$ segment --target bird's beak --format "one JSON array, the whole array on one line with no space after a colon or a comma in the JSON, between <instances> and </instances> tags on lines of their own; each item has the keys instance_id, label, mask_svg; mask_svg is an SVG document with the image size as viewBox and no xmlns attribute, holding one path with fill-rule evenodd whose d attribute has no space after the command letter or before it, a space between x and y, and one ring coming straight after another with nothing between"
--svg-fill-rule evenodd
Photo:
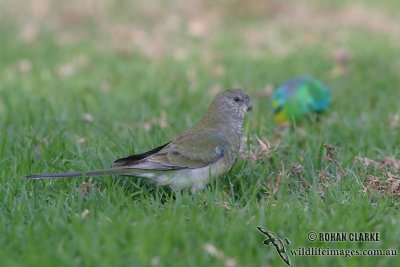
<instances>
[{"instance_id":1,"label":"bird's beak","mask_svg":"<svg viewBox=\"0 0 400 267\"><path fill-rule=\"evenodd\" d=\"M252 103L251 99L249 99L246 101L247 111L252 111L253 107L253 103Z\"/></svg>"}]
</instances>

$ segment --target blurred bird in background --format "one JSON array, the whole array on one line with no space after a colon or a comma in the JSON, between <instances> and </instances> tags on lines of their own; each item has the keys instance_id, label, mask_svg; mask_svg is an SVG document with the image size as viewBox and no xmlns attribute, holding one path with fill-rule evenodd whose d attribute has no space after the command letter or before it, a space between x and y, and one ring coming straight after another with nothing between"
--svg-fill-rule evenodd
<instances>
[{"instance_id":1,"label":"blurred bird in background","mask_svg":"<svg viewBox=\"0 0 400 267\"><path fill-rule=\"evenodd\" d=\"M278 86L272 96L272 102L274 117L277 123L295 122L297 123L306 118L311 118L312 114L319 114L324 112L329 107L331 100L331 95L329 90L327 87L317 80L307 76L302 76L286 81Z\"/></svg>"}]
</instances>

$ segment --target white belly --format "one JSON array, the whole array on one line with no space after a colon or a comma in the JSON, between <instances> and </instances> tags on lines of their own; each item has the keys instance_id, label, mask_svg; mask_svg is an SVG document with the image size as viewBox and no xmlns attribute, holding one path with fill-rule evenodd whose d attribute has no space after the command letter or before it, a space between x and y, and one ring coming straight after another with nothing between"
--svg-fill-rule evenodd
<instances>
[{"instance_id":1,"label":"white belly","mask_svg":"<svg viewBox=\"0 0 400 267\"><path fill-rule=\"evenodd\" d=\"M171 187L174 191L180 191L184 189L189 188L193 191L199 190L204 188L212 179L217 177L228 171L229 167L226 167L223 163L218 161L209 166L201 168L191 169L183 169L179 170L163 171L159 173L145 173L141 176L149 178L161 186L167 185Z\"/></svg>"}]
</instances>

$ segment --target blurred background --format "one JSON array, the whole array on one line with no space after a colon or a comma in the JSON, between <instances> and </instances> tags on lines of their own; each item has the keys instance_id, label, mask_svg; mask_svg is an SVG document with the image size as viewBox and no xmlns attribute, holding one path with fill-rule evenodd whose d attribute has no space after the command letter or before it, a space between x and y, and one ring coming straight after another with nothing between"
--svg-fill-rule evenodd
<instances>
[{"instance_id":1,"label":"blurred background","mask_svg":"<svg viewBox=\"0 0 400 267\"><path fill-rule=\"evenodd\" d=\"M55 74L66 79L79 73L90 72L86 69L105 66L97 66L96 57L103 57L109 55L133 61L140 57L144 67L149 63L154 64L163 60L174 62L195 62L194 66L188 63L185 78L189 80L187 88L195 90L200 86L198 68L204 67L212 90L230 83L246 83L257 88L271 82L282 80L281 72L290 75L299 72L297 65L301 65L301 71L306 74L342 76L346 71L346 66L350 60L359 60L357 46L361 41L364 50L383 39L387 46L398 47L400 42L399 5L396 0L372 1L326 1L308 0L287 1L261 0L240 1L236 0L214 1L186 1L182 0L168 1L149 1L73 0L68 2L45 0L24 0L10 1L0 0L0 9L3 79L18 74L14 72L25 73L38 69L43 72L43 76ZM229 64L244 58L251 58L270 64L276 64L277 71L270 70L264 73L265 81L258 83L240 80L235 75L231 76L227 75L233 67ZM111 77L105 77L98 87L107 90L114 87ZM296 62L299 53L308 53L316 57L309 56L307 61ZM238 66L244 72L255 72L250 66L244 62ZM65 58L53 58L52 53L65 53ZM54 69L43 69L47 65L51 66L53 59L55 64ZM399 60L391 67L399 70ZM20 53L18 60L9 54ZM40 58L38 54L47 52L47 57ZM379 56L383 51L373 51ZM292 63L287 67L285 59Z\"/></svg>"}]
</instances>

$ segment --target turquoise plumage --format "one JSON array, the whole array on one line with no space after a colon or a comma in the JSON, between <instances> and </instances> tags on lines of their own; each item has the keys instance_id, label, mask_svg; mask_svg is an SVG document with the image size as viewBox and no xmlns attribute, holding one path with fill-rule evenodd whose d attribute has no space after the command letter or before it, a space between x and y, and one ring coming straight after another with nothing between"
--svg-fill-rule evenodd
<instances>
[{"instance_id":1,"label":"turquoise plumage","mask_svg":"<svg viewBox=\"0 0 400 267\"><path fill-rule=\"evenodd\" d=\"M331 100L331 95L329 90L327 87L317 80L307 76L302 76L286 81L278 86L272 96L272 102L274 117L277 122L280 123L291 121L297 122L305 118L310 117L311 113L319 114L323 112L329 107Z\"/></svg>"}]
</instances>

